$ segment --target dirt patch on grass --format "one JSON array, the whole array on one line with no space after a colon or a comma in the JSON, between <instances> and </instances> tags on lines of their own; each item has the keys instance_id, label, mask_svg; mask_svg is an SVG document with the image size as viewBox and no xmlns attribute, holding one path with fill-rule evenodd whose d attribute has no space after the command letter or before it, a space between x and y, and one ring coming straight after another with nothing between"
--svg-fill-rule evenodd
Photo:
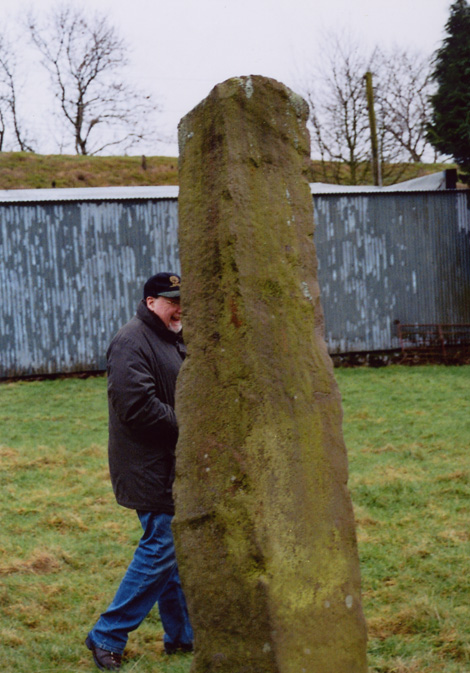
<instances>
[{"instance_id":1,"label":"dirt patch on grass","mask_svg":"<svg viewBox=\"0 0 470 673\"><path fill-rule=\"evenodd\" d=\"M79 516L71 514L52 514L47 520L47 525L59 531L64 532L79 530L83 532L87 531L88 527Z\"/></svg>"},{"instance_id":2,"label":"dirt patch on grass","mask_svg":"<svg viewBox=\"0 0 470 673\"><path fill-rule=\"evenodd\" d=\"M437 669L434 666L432 669L428 667L419 659L409 662L405 661L401 658L397 658L389 664L386 664L378 669L372 669L375 670L380 671L380 673L429 673L438 673L438 671L443 671L442 666Z\"/></svg>"},{"instance_id":3,"label":"dirt patch on grass","mask_svg":"<svg viewBox=\"0 0 470 673\"><path fill-rule=\"evenodd\" d=\"M10 647L20 647L24 646L25 642L23 638L13 629L0 629L0 639L3 645Z\"/></svg>"},{"instance_id":4,"label":"dirt patch on grass","mask_svg":"<svg viewBox=\"0 0 470 673\"><path fill-rule=\"evenodd\" d=\"M458 481L466 484L470 482L470 472L466 470L458 470L448 474L436 476L436 482L449 482Z\"/></svg>"},{"instance_id":5,"label":"dirt patch on grass","mask_svg":"<svg viewBox=\"0 0 470 673\"><path fill-rule=\"evenodd\" d=\"M445 660L451 659L464 662L470 665L470 646L462 641L457 632L454 628L444 628L441 632L439 637L436 642L436 645L439 651L439 655Z\"/></svg>"},{"instance_id":6,"label":"dirt patch on grass","mask_svg":"<svg viewBox=\"0 0 470 673\"><path fill-rule=\"evenodd\" d=\"M428 605L418 605L404 608L396 613L374 617L368 619L368 632L370 637L384 640L393 636L410 636L426 632L436 633L439 629L439 625L440 617L432 607Z\"/></svg>"},{"instance_id":7,"label":"dirt patch on grass","mask_svg":"<svg viewBox=\"0 0 470 673\"><path fill-rule=\"evenodd\" d=\"M438 533L438 538L444 542L448 544L458 544L464 542L468 542L470 539L470 531L468 530L447 529Z\"/></svg>"},{"instance_id":8,"label":"dirt patch on grass","mask_svg":"<svg viewBox=\"0 0 470 673\"><path fill-rule=\"evenodd\" d=\"M37 551L27 560L13 560L7 565L0 566L0 575L8 575L18 573L45 574L53 573L59 571L61 567L61 562L54 556L47 552L41 551Z\"/></svg>"}]
</instances>

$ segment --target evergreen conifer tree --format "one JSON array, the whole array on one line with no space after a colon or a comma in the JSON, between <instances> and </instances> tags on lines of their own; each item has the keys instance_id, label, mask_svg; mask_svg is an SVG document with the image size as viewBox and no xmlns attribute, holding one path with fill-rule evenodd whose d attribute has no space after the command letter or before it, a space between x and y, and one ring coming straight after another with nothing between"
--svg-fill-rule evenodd
<instances>
[{"instance_id":1,"label":"evergreen conifer tree","mask_svg":"<svg viewBox=\"0 0 470 673\"><path fill-rule=\"evenodd\" d=\"M437 91L431 98L432 112L431 121L428 127L428 139L439 152L452 156L463 172L462 179L470 182L470 7L467 0L457 0L450 6L450 15L446 25L446 36L441 47L435 54L432 78L437 83Z\"/></svg>"}]
</instances>

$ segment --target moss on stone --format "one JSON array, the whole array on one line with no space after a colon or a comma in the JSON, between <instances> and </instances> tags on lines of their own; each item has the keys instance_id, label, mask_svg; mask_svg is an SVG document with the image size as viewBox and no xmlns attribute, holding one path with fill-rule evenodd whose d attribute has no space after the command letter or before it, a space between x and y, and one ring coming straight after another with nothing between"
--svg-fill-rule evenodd
<instances>
[{"instance_id":1,"label":"moss on stone","mask_svg":"<svg viewBox=\"0 0 470 673\"><path fill-rule=\"evenodd\" d=\"M177 509L174 525L180 568L196 633L196 654L191 673L215 671L270 673L363 673L365 669L365 627L361 609L359 573L351 503L347 489L347 458L342 436L340 398L321 333L323 323L316 272L311 194L303 173L310 159L305 104L282 84L259 76L229 80L219 86L180 123L180 251L183 279L183 309L188 355L178 380L177 411L180 423L175 490Z\"/></svg>"}]
</instances>

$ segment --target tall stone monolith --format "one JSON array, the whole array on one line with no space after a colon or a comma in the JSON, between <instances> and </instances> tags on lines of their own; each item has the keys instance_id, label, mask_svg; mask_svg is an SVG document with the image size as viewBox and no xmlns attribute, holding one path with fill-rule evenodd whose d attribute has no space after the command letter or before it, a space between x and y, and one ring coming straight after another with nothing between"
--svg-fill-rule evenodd
<instances>
[{"instance_id":1,"label":"tall stone monolith","mask_svg":"<svg viewBox=\"0 0 470 673\"><path fill-rule=\"evenodd\" d=\"M307 107L303 100L277 81L254 76L231 79L219 85L179 123L180 163L179 227L184 329L189 354L178 380L177 407L180 429L177 457L175 536L180 569L195 632L196 652L191 673L364 673L366 634L361 606L359 569L352 506L347 487L347 459L342 434L340 397L323 338L314 246L312 197L304 173L309 157L309 137L306 129Z\"/></svg>"}]
</instances>

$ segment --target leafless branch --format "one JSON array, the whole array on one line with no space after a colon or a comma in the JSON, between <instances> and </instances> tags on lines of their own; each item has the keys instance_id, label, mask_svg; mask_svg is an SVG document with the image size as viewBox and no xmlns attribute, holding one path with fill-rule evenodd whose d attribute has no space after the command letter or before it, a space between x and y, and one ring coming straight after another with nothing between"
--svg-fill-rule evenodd
<instances>
[{"instance_id":1,"label":"leafless branch","mask_svg":"<svg viewBox=\"0 0 470 673\"><path fill-rule=\"evenodd\" d=\"M70 4L53 9L46 23L40 26L34 16L29 17L28 23L32 41L42 55L42 63L49 73L62 116L73 136L76 153L86 155L96 154L110 147L128 148L140 140L155 136L154 116L157 109L150 96L143 94L124 81L123 73L127 63L126 46L106 17L97 15L90 18L83 10L73 9Z\"/></svg>"},{"instance_id":2,"label":"leafless branch","mask_svg":"<svg viewBox=\"0 0 470 673\"><path fill-rule=\"evenodd\" d=\"M341 167L348 166L348 182L355 185L363 182L370 169L371 151L370 129L364 75L369 69L373 74L377 131L381 160L384 165L399 162L422 162L425 152L430 150L424 133L429 113L428 97L430 93L429 60L422 56L398 50L388 54L378 48L368 54L359 42L348 36L329 33L323 42L322 57L299 87L310 107L310 123L313 155L319 155L322 165L323 180L344 182L345 176Z\"/></svg>"},{"instance_id":3,"label":"leafless branch","mask_svg":"<svg viewBox=\"0 0 470 673\"><path fill-rule=\"evenodd\" d=\"M0 146L0 150L5 149L5 140L9 134L11 145L18 148L22 151L34 151L31 141L26 139L26 133L19 115L18 106L16 57L12 45L8 42L4 36L0 36Z\"/></svg>"}]
</instances>

